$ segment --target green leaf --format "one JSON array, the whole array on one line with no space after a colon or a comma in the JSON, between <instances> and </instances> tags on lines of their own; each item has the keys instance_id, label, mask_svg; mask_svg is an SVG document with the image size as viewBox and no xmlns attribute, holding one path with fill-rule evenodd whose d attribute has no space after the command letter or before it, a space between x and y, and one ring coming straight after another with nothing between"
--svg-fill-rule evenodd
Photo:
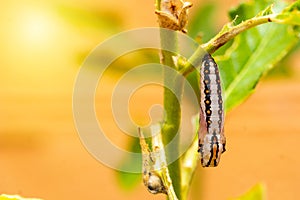
<instances>
[{"instance_id":1,"label":"green leaf","mask_svg":"<svg viewBox=\"0 0 300 200\"><path fill-rule=\"evenodd\" d=\"M266 190L263 184L257 184L246 193L243 195L237 198L232 198L228 200L265 200L266 198Z\"/></svg>"},{"instance_id":2,"label":"green leaf","mask_svg":"<svg viewBox=\"0 0 300 200\"><path fill-rule=\"evenodd\" d=\"M18 195L9 195L4 194L0 195L0 200L40 200L42 199L32 198L25 198L21 197Z\"/></svg>"},{"instance_id":3,"label":"green leaf","mask_svg":"<svg viewBox=\"0 0 300 200\"><path fill-rule=\"evenodd\" d=\"M142 182L142 178L141 174L136 174L124 172L118 172L118 180L121 187L126 190L133 190L138 184Z\"/></svg>"},{"instance_id":4,"label":"green leaf","mask_svg":"<svg viewBox=\"0 0 300 200\"><path fill-rule=\"evenodd\" d=\"M135 188L142 180L141 174L128 173L126 172L118 171L117 174L117 178L119 183L121 187L122 188L126 190L131 190ZM133 162L132 158L128 156L129 157L124 158L124 160L121 165L122 165L121 168L124 169L133 169L133 168L137 170L140 169L141 172L142 168L142 157L140 160L141 162L135 163L137 162ZM136 153L141 152L139 142L139 138L133 138L135 139L131 140L129 150L130 152L134 152Z\"/></svg>"},{"instance_id":5,"label":"green leaf","mask_svg":"<svg viewBox=\"0 0 300 200\"><path fill-rule=\"evenodd\" d=\"M299 32L291 26L273 23L269 23L250 29L235 37L233 43L226 51L224 55L214 57L220 67L221 77L223 81L223 86L225 89L225 95L226 101L225 106L226 110L229 110L241 103L253 92L260 78L286 55L297 43L299 39L297 36ZM240 23L240 22L255 16L264 16L271 13L270 8L269 1L263 0L265 1L251 1L242 4L238 7L230 12L230 15L233 20L235 16L238 16L236 23ZM281 10L285 6L279 2L275 4L274 10ZM282 13L288 12L286 9ZM275 16L275 14L271 14L271 16ZM292 21L289 21L288 24Z\"/></svg>"}]
</instances>

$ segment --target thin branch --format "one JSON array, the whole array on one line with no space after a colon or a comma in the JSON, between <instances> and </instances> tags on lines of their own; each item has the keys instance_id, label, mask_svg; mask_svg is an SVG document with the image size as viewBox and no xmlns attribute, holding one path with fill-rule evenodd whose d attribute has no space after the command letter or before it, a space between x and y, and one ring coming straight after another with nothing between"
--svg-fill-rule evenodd
<instances>
[{"instance_id":1,"label":"thin branch","mask_svg":"<svg viewBox=\"0 0 300 200\"><path fill-rule=\"evenodd\" d=\"M234 21L225 25L222 29L219 34L218 34L208 42L199 46L192 56L189 58L184 67L181 71L181 75L182 74L185 76L192 72L195 68L195 66L199 66L204 50L209 53L212 54L222 46L235 37L239 34L251 28L265 23L272 22L272 18L276 15L270 14L272 15L269 15L257 17L252 18L241 23L235 26L232 25Z\"/></svg>"},{"instance_id":2,"label":"thin branch","mask_svg":"<svg viewBox=\"0 0 300 200\"><path fill-rule=\"evenodd\" d=\"M163 144L161 134L161 128L160 124L156 124L151 126L151 144L152 152L150 149L144 138L144 136L140 128L138 129L140 140L140 144L142 152L143 168L143 181L149 192L153 194L162 193L167 194L170 200L178 200L173 187L168 168Z\"/></svg>"}]
</instances>

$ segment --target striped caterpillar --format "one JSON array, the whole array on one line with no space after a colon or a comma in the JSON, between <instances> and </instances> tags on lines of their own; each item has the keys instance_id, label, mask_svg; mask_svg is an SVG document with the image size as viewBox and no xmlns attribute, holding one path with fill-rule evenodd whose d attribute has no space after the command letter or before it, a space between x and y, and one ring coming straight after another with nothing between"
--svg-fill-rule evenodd
<instances>
[{"instance_id":1,"label":"striped caterpillar","mask_svg":"<svg viewBox=\"0 0 300 200\"><path fill-rule=\"evenodd\" d=\"M203 167L214 167L218 165L222 153L225 152L225 148L226 140L224 134L224 106L222 94L221 82L218 67L213 58L209 54L205 54L202 60L202 64L200 70L200 100L200 126L198 131L199 145L198 151L201 157L201 163Z\"/></svg>"}]
</instances>

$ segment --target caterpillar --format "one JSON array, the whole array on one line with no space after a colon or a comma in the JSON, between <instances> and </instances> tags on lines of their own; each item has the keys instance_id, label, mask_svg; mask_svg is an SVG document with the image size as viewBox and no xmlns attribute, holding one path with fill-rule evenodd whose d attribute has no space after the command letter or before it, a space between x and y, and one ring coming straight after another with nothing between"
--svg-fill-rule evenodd
<instances>
[{"instance_id":1,"label":"caterpillar","mask_svg":"<svg viewBox=\"0 0 300 200\"><path fill-rule=\"evenodd\" d=\"M202 64L200 68L200 114L198 135L199 143L198 151L200 154L201 159L201 163L203 167L216 167L219 163L221 155L225 150L226 139L224 133L224 104L223 100L221 84L220 75L218 67L216 63L210 54L205 54L202 60Z\"/></svg>"}]
</instances>

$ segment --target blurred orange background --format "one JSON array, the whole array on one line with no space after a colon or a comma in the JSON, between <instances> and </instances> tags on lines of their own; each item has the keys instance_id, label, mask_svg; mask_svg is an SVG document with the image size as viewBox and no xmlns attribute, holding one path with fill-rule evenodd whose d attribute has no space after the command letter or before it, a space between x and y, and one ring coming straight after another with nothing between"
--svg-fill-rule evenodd
<instances>
[{"instance_id":1,"label":"blurred orange background","mask_svg":"<svg viewBox=\"0 0 300 200\"><path fill-rule=\"evenodd\" d=\"M93 0L57 1L12 0L1 3L0 22L1 29L0 34L0 122L0 194L19 194L25 197L38 197L44 199L149 199L165 199L164 195L150 195L141 182L135 189L128 191L120 187L115 171L101 164L88 153L81 143L74 126L72 112L72 92L77 73L85 57L100 42L116 33L134 28L157 26L154 11L154 1L145 1L129 0L125 1ZM258 182L265 183L268 199L297 199L300 179L300 159L298 145L300 138L300 86L299 53L295 52L288 61L293 73L287 77L264 79L258 86L257 90L245 103L228 113L225 126L227 141L227 151L222 157L221 163L218 168L205 169L199 168L194 178L190 199L201 197L206 200L225 199L241 195ZM107 117L106 126L114 133L110 137L120 146L127 144L126 138L115 126L108 105L106 109ZM221 27L227 20L226 11L237 3L236 1L215 1L218 13L216 26ZM134 103L139 109L147 102L162 102L161 91L155 96L157 88L151 86L144 99ZM108 79L105 94L109 95L114 81ZM147 118L143 110L135 109L135 115ZM193 0L194 7L201 5L201 1Z\"/></svg>"}]
</instances>

